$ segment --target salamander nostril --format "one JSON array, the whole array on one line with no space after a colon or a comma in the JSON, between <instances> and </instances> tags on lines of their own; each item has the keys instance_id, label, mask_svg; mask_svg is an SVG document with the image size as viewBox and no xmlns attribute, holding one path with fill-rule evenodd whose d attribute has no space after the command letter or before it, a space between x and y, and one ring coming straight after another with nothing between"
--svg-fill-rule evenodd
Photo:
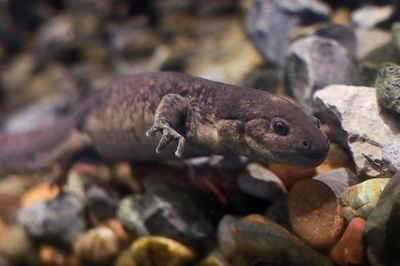
<instances>
[{"instance_id":1,"label":"salamander nostril","mask_svg":"<svg viewBox=\"0 0 400 266\"><path fill-rule=\"evenodd\" d=\"M308 142L306 141L304 141L302 142L303 146L307 147L308 146Z\"/></svg>"}]
</instances>

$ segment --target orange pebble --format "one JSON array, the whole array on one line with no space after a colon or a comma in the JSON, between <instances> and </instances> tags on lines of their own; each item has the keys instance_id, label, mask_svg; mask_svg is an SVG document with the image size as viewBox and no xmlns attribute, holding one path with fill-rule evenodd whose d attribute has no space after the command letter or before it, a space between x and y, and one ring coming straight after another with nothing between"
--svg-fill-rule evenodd
<instances>
[{"instance_id":1,"label":"orange pebble","mask_svg":"<svg viewBox=\"0 0 400 266\"><path fill-rule=\"evenodd\" d=\"M296 183L301 180L310 178L316 175L316 172L315 168L300 168L282 164L273 163L269 163L268 168L280 178L285 185L288 190Z\"/></svg>"},{"instance_id":2,"label":"orange pebble","mask_svg":"<svg viewBox=\"0 0 400 266\"><path fill-rule=\"evenodd\" d=\"M67 257L67 255L63 252L50 245L43 245L40 249L39 253L39 257L42 265L49 266L61 266L66 265Z\"/></svg>"},{"instance_id":3,"label":"orange pebble","mask_svg":"<svg viewBox=\"0 0 400 266\"><path fill-rule=\"evenodd\" d=\"M366 225L366 221L362 218L356 217L351 220L346 229L342 237L331 250L330 255L333 261L338 265L344 266L357 265L362 265L365 259L365 249L363 240L365 232Z\"/></svg>"},{"instance_id":4,"label":"orange pebble","mask_svg":"<svg viewBox=\"0 0 400 266\"><path fill-rule=\"evenodd\" d=\"M53 198L59 194L59 187L55 186L50 186L50 184L48 183L42 183L33 187L23 194L20 200L21 206L21 207L25 207L35 202L40 201L47 200Z\"/></svg>"}]
</instances>

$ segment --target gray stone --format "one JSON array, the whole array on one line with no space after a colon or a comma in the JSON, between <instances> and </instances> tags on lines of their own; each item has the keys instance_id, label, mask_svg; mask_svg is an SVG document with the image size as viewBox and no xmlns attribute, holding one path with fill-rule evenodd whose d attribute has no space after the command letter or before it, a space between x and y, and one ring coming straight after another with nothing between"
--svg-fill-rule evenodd
<instances>
[{"instance_id":1,"label":"gray stone","mask_svg":"<svg viewBox=\"0 0 400 266\"><path fill-rule=\"evenodd\" d=\"M352 171L347 168L342 167L330 171L325 173L320 174L314 177L313 178L313 179L318 180L324 183L329 186L334 193L337 198L339 198L343 191L347 189L347 188L356 184L359 182L358 178Z\"/></svg>"},{"instance_id":2,"label":"gray stone","mask_svg":"<svg viewBox=\"0 0 400 266\"><path fill-rule=\"evenodd\" d=\"M331 127L333 136L336 142L350 152L356 167L357 175L362 178L384 176L388 177L392 176L394 172L398 170L398 153L400 142L400 127L399 120L391 114L387 113L380 109L376 99L375 89L370 87L351 86L339 85L333 85L319 91L314 95L315 105L321 115ZM390 149L391 152L386 152Z\"/></svg>"},{"instance_id":3,"label":"gray stone","mask_svg":"<svg viewBox=\"0 0 400 266\"><path fill-rule=\"evenodd\" d=\"M357 58L361 59L368 55L369 53L378 48L391 42L391 36L389 32L378 28L371 28L373 29L365 28L361 28L359 27L355 29L355 33L357 41Z\"/></svg>"},{"instance_id":4,"label":"gray stone","mask_svg":"<svg viewBox=\"0 0 400 266\"><path fill-rule=\"evenodd\" d=\"M295 42L291 45L286 67L285 74L287 89L301 104L306 104L310 105L312 102L312 96L314 92L331 84L345 84L352 85L357 83L357 75L355 65L346 49L335 40L323 38L315 36L309 36Z\"/></svg>"},{"instance_id":5,"label":"gray stone","mask_svg":"<svg viewBox=\"0 0 400 266\"><path fill-rule=\"evenodd\" d=\"M87 206L90 211L91 217L93 219L92 223L97 224L108 219L115 217L117 207L117 203L115 199L111 195L111 194L102 188L96 185L91 185L86 191L86 200Z\"/></svg>"},{"instance_id":6,"label":"gray stone","mask_svg":"<svg viewBox=\"0 0 400 266\"><path fill-rule=\"evenodd\" d=\"M144 181L144 186L145 194L143 200L143 209L142 216L146 227L150 234L159 235L171 238L195 248L201 249L208 246L213 243L214 239L215 228L206 215L211 210L206 208L207 198L205 194L197 195L195 191L190 191L190 188L180 187L179 184L173 184L168 181L163 181L165 174L161 178L151 176L147 176Z\"/></svg>"},{"instance_id":7,"label":"gray stone","mask_svg":"<svg viewBox=\"0 0 400 266\"><path fill-rule=\"evenodd\" d=\"M399 240L400 236L400 173L395 174L387 184L380 197L375 208L370 215L367 221L366 234L366 240L369 251L374 258L381 262L381 265L390 266L398 265L400 258L400 244Z\"/></svg>"},{"instance_id":8,"label":"gray stone","mask_svg":"<svg viewBox=\"0 0 400 266\"><path fill-rule=\"evenodd\" d=\"M44 97L36 102L12 113L7 116L4 120L1 125L1 129L6 132L22 132L31 130L47 126L61 118L65 113L68 108L68 104L64 97L56 96L50 96L48 97Z\"/></svg>"},{"instance_id":9,"label":"gray stone","mask_svg":"<svg viewBox=\"0 0 400 266\"><path fill-rule=\"evenodd\" d=\"M18 215L18 221L25 229L30 236L43 240L55 241L56 242L67 245L71 245L78 236L85 230L86 226L84 215L84 202L73 194L61 193L56 198L46 201L35 202L21 210Z\"/></svg>"},{"instance_id":10,"label":"gray stone","mask_svg":"<svg viewBox=\"0 0 400 266\"><path fill-rule=\"evenodd\" d=\"M390 5L379 6L371 5L366 5L352 12L351 17L353 23L358 26L369 28L375 27L377 25L392 18L395 12L394 6Z\"/></svg>"},{"instance_id":11,"label":"gray stone","mask_svg":"<svg viewBox=\"0 0 400 266\"><path fill-rule=\"evenodd\" d=\"M121 222L127 230L131 233L136 236L141 236L148 235L149 233L146 227L142 216L143 208L143 196L139 194L134 195L125 197L121 200L118 207L117 215Z\"/></svg>"},{"instance_id":12,"label":"gray stone","mask_svg":"<svg viewBox=\"0 0 400 266\"><path fill-rule=\"evenodd\" d=\"M385 64L379 69L378 74L375 81L375 85L377 97L379 104L384 107L392 110L400 114L400 66L395 64Z\"/></svg>"},{"instance_id":13,"label":"gray stone","mask_svg":"<svg viewBox=\"0 0 400 266\"><path fill-rule=\"evenodd\" d=\"M339 24L328 24L317 28L317 29L314 34L320 37L334 40L341 44L342 46L346 48L346 49L349 54L350 58L356 58L357 42L355 32L354 33L353 29L347 26Z\"/></svg>"},{"instance_id":14,"label":"gray stone","mask_svg":"<svg viewBox=\"0 0 400 266\"><path fill-rule=\"evenodd\" d=\"M286 192L286 188L280 179L272 172L258 163L249 163L246 168L247 171L239 176L237 180L239 188L245 193L249 195L270 201L274 201L280 196Z\"/></svg>"},{"instance_id":15,"label":"gray stone","mask_svg":"<svg viewBox=\"0 0 400 266\"><path fill-rule=\"evenodd\" d=\"M289 34L292 29L298 25L304 25L323 20L327 20L330 14L330 8L325 4L315 0L255 0L248 12L246 18L246 32L250 39L263 56L266 61L275 65L282 66L288 53L289 43Z\"/></svg>"}]
</instances>

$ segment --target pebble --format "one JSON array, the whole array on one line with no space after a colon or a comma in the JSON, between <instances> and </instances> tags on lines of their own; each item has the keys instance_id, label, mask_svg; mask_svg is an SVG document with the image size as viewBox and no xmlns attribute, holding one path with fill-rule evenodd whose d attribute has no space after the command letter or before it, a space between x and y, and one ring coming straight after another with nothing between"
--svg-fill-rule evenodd
<instances>
[{"instance_id":1,"label":"pebble","mask_svg":"<svg viewBox=\"0 0 400 266\"><path fill-rule=\"evenodd\" d=\"M12 224L14 224L16 221L17 214L20 203L19 197L12 195L0 193L0 207L1 205L0 212L0 219L1 223Z\"/></svg>"},{"instance_id":2,"label":"pebble","mask_svg":"<svg viewBox=\"0 0 400 266\"><path fill-rule=\"evenodd\" d=\"M164 237L154 236L146 236L138 239L131 245L130 249L130 253L131 257L135 262L137 266L182 266L186 265L194 260L196 255L191 249L184 245L176 241Z\"/></svg>"},{"instance_id":3,"label":"pebble","mask_svg":"<svg viewBox=\"0 0 400 266\"><path fill-rule=\"evenodd\" d=\"M346 168L340 167L342 168L337 168L328 172L323 173L313 177L314 180L318 180L328 185L338 199L342 194L342 192L349 188L351 186L355 185L359 182L358 178L353 172Z\"/></svg>"},{"instance_id":4,"label":"pebble","mask_svg":"<svg viewBox=\"0 0 400 266\"><path fill-rule=\"evenodd\" d=\"M44 240L51 240L68 246L72 244L77 237L86 229L86 223L84 219L84 202L73 194L63 193L50 200L36 202L20 210L18 214L18 221L24 228L30 236Z\"/></svg>"},{"instance_id":5,"label":"pebble","mask_svg":"<svg viewBox=\"0 0 400 266\"><path fill-rule=\"evenodd\" d=\"M135 195L127 196L120 200L117 212L117 215L121 222L124 227L132 234L136 236L141 236L148 235L149 233L145 225L144 220L142 216L142 213L144 209L143 202L143 196L139 194Z\"/></svg>"},{"instance_id":6,"label":"pebble","mask_svg":"<svg viewBox=\"0 0 400 266\"><path fill-rule=\"evenodd\" d=\"M288 207L288 194L285 194L280 197L274 202L270 206L265 213L265 217L270 220L284 227L289 230L293 229L292 228L291 223L289 218Z\"/></svg>"},{"instance_id":7,"label":"pebble","mask_svg":"<svg viewBox=\"0 0 400 266\"><path fill-rule=\"evenodd\" d=\"M283 265L316 266L333 265L331 261L325 256L310 248L295 236L279 225L266 219L262 216L258 215L251 215L244 218L234 221L230 228L231 233L236 246L236 252L242 255L246 263L240 265L253 265L254 261L257 261L258 265Z\"/></svg>"},{"instance_id":8,"label":"pebble","mask_svg":"<svg viewBox=\"0 0 400 266\"><path fill-rule=\"evenodd\" d=\"M395 7L392 5L380 5L382 6L374 5L365 5L360 8L352 12L351 17L353 23L358 26L368 28L372 28L385 21L390 20L395 13Z\"/></svg>"},{"instance_id":9,"label":"pebble","mask_svg":"<svg viewBox=\"0 0 400 266\"><path fill-rule=\"evenodd\" d=\"M86 191L86 203L91 215L92 223L97 224L108 219L115 217L117 208L117 203L115 198L110 195L107 191L100 187L96 185L91 185Z\"/></svg>"},{"instance_id":10,"label":"pebble","mask_svg":"<svg viewBox=\"0 0 400 266\"><path fill-rule=\"evenodd\" d=\"M315 105L320 114L332 128L332 134L339 145L349 151L355 164L357 175L364 179L371 177L391 177L395 171L400 168L400 136L399 131L395 126L398 122L397 118L389 114L382 112L377 103L375 88L369 87L338 85L331 85L321 90L317 91L314 96ZM390 147L390 152L384 152Z\"/></svg>"},{"instance_id":11,"label":"pebble","mask_svg":"<svg viewBox=\"0 0 400 266\"><path fill-rule=\"evenodd\" d=\"M21 226L15 225L7 228L1 232L0 243L0 255L15 265L38 265L38 257L37 253L35 249L34 243L29 237Z\"/></svg>"},{"instance_id":12,"label":"pebble","mask_svg":"<svg viewBox=\"0 0 400 266\"><path fill-rule=\"evenodd\" d=\"M249 163L246 168L247 171L239 176L237 180L239 188L246 194L266 200L273 201L281 195L286 193L286 189L284 185L280 179L272 172L260 164L256 163Z\"/></svg>"},{"instance_id":13,"label":"pebble","mask_svg":"<svg viewBox=\"0 0 400 266\"><path fill-rule=\"evenodd\" d=\"M389 181L382 192L380 197L375 207L369 217L368 217L366 229L366 240L367 246L372 257L375 257L382 265L389 266L396 266L400 260L400 248L398 239L400 238L400 233L398 225L400 224L400 174L396 173Z\"/></svg>"},{"instance_id":14,"label":"pebble","mask_svg":"<svg viewBox=\"0 0 400 266\"><path fill-rule=\"evenodd\" d=\"M60 192L60 190L58 186L51 186L48 182L44 182L36 185L31 188L25 192L22 196L20 200L20 204L22 208L39 201L49 200L55 198Z\"/></svg>"},{"instance_id":15,"label":"pebble","mask_svg":"<svg viewBox=\"0 0 400 266\"><path fill-rule=\"evenodd\" d=\"M288 198L288 209L290 221L294 231L301 239L314 248L322 250L329 250L339 239L344 229L344 221L342 208L337 199L334 193L330 187L319 180L311 179L299 182L289 191Z\"/></svg>"},{"instance_id":16,"label":"pebble","mask_svg":"<svg viewBox=\"0 0 400 266\"><path fill-rule=\"evenodd\" d=\"M150 234L164 236L176 240L192 247L201 249L211 245L214 241L215 228L207 216L210 211L210 207L206 208L204 204L208 201L207 194L198 194L194 191L190 192L190 187L184 189L177 184L171 184L164 172L161 179L148 176L144 179L144 189L146 192L143 198L143 211L141 215L145 225Z\"/></svg>"},{"instance_id":17,"label":"pebble","mask_svg":"<svg viewBox=\"0 0 400 266\"><path fill-rule=\"evenodd\" d=\"M42 245L39 249L39 256L41 265L46 266L59 266L70 265L74 265L70 263L68 254L64 251L57 248L53 246L44 244L46 245Z\"/></svg>"},{"instance_id":18,"label":"pebble","mask_svg":"<svg viewBox=\"0 0 400 266\"><path fill-rule=\"evenodd\" d=\"M375 81L375 85L377 98L380 105L384 107L392 110L400 114L400 66L395 64L387 63L378 70L378 74Z\"/></svg>"},{"instance_id":19,"label":"pebble","mask_svg":"<svg viewBox=\"0 0 400 266\"><path fill-rule=\"evenodd\" d=\"M357 51L357 58L361 59L365 57L370 53L376 49L380 47L388 44L391 40L391 34L387 31L377 28L356 28L355 31L358 46Z\"/></svg>"},{"instance_id":20,"label":"pebble","mask_svg":"<svg viewBox=\"0 0 400 266\"><path fill-rule=\"evenodd\" d=\"M301 104L312 105L312 97L315 92L331 84L344 84L353 85L357 84L358 80L355 66L351 56L348 52L346 48L334 40L317 36L309 36L298 40L291 44L286 66L285 69L285 78L289 94L294 96L297 101Z\"/></svg>"},{"instance_id":21,"label":"pebble","mask_svg":"<svg viewBox=\"0 0 400 266\"><path fill-rule=\"evenodd\" d=\"M92 265L109 265L114 258L119 254L120 248L118 237L113 230L105 226L98 226L87 231L80 235L76 240L74 244L74 251L80 258L84 263Z\"/></svg>"},{"instance_id":22,"label":"pebble","mask_svg":"<svg viewBox=\"0 0 400 266\"><path fill-rule=\"evenodd\" d=\"M327 20L330 14L330 8L322 2L315 0L301 0L297 1L283 0L255 0L246 15L246 33L254 45L264 58L265 61L274 65L281 66L285 63L285 59L288 53L289 45L289 34L292 29L299 25L309 24L320 21Z\"/></svg>"},{"instance_id":23,"label":"pebble","mask_svg":"<svg viewBox=\"0 0 400 266\"><path fill-rule=\"evenodd\" d=\"M366 224L365 220L361 218L353 218L349 223L343 235L340 239L335 245L330 252L330 256L335 264L342 266L361 265L365 262L366 254L364 243L365 232Z\"/></svg>"},{"instance_id":24,"label":"pebble","mask_svg":"<svg viewBox=\"0 0 400 266\"><path fill-rule=\"evenodd\" d=\"M328 153L327 157L323 163L316 168L316 170L317 174L321 174L335 169L343 167L354 171L353 163L348 153L335 143L331 143L330 145L330 149Z\"/></svg>"},{"instance_id":25,"label":"pebble","mask_svg":"<svg viewBox=\"0 0 400 266\"><path fill-rule=\"evenodd\" d=\"M195 265L198 266L229 266L232 264L227 261L227 260L221 253L219 250L215 250L209 254L197 264Z\"/></svg>"},{"instance_id":26,"label":"pebble","mask_svg":"<svg viewBox=\"0 0 400 266\"><path fill-rule=\"evenodd\" d=\"M340 202L343 206L343 214L346 220L346 221L350 221L353 217L360 217L367 220L369 216L375 207L378 200L382 192L389 180L389 178L373 178L375 179L370 179L356 185L350 187L343 192L340 197Z\"/></svg>"}]
</instances>

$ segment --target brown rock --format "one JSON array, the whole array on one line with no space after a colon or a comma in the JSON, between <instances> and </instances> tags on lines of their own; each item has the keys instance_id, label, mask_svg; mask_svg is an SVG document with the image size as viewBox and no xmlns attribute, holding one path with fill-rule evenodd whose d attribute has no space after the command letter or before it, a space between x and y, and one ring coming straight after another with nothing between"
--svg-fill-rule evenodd
<instances>
[{"instance_id":1,"label":"brown rock","mask_svg":"<svg viewBox=\"0 0 400 266\"><path fill-rule=\"evenodd\" d=\"M68 256L65 252L58 249L52 246L48 245L43 245L39 250L39 256L41 265L48 266L60 266L67 265L68 261Z\"/></svg>"},{"instance_id":2,"label":"brown rock","mask_svg":"<svg viewBox=\"0 0 400 266\"><path fill-rule=\"evenodd\" d=\"M16 196L3 193L0 193L0 218L4 223L11 224L15 223L16 219L17 212L19 207L19 197Z\"/></svg>"},{"instance_id":3,"label":"brown rock","mask_svg":"<svg viewBox=\"0 0 400 266\"><path fill-rule=\"evenodd\" d=\"M316 173L315 168L299 168L287 165L274 163L268 163L268 168L280 178L285 185L287 189L289 189L297 182L301 180L313 177Z\"/></svg>"},{"instance_id":4,"label":"brown rock","mask_svg":"<svg viewBox=\"0 0 400 266\"><path fill-rule=\"evenodd\" d=\"M366 222L363 218L356 217L351 220L344 233L342 237L332 249L330 255L333 261L337 264L343 266L358 265L362 265L365 259L364 235L365 235Z\"/></svg>"},{"instance_id":5,"label":"brown rock","mask_svg":"<svg viewBox=\"0 0 400 266\"><path fill-rule=\"evenodd\" d=\"M323 163L316 168L317 173L320 174L324 173L336 168L343 167L347 168L354 171L355 172L352 161L350 157L347 152L343 150L340 146L334 143L331 143L329 152L327 157Z\"/></svg>"},{"instance_id":6,"label":"brown rock","mask_svg":"<svg viewBox=\"0 0 400 266\"><path fill-rule=\"evenodd\" d=\"M339 239L344 228L344 221L342 208L333 192L328 185L318 180L311 179L299 182L293 187L288 196L288 204L289 218L293 228L297 235L310 245L315 248L323 250L329 250Z\"/></svg>"}]
</instances>

